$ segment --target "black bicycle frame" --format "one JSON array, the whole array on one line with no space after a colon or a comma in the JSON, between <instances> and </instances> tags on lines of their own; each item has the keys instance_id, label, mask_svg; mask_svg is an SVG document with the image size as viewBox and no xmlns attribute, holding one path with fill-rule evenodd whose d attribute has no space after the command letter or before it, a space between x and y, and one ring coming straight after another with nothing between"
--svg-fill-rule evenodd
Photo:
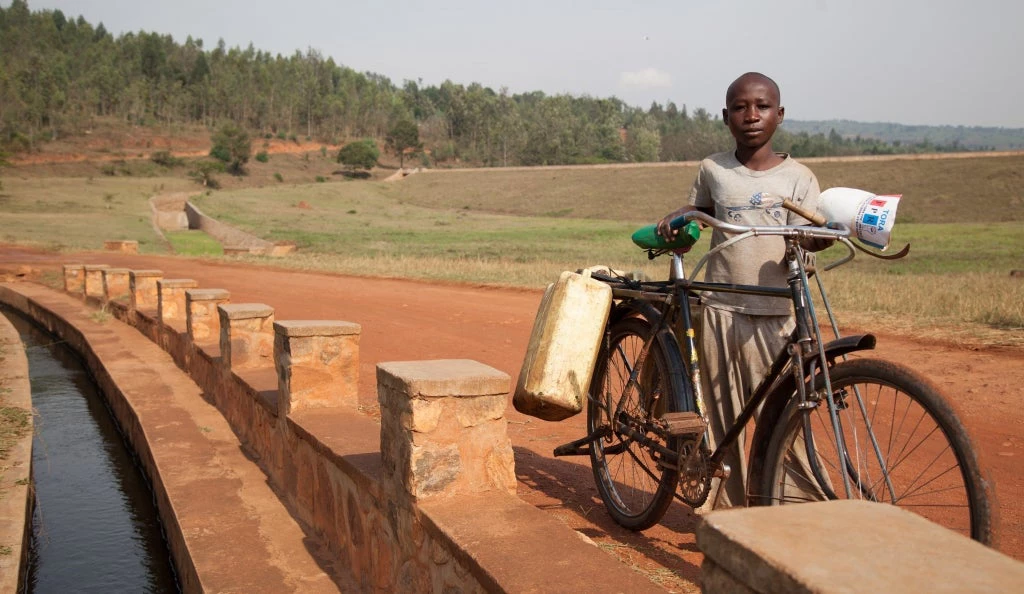
<instances>
[{"instance_id":1,"label":"black bicycle frame","mask_svg":"<svg viewBox=\"0 0 1024 594\"><path fill-rule=\"evenodd\" d=\"M686 339L684 356L689 363L689 378L691 382L699 381L699 361L695 355L696 347L689 298L703 291L765 296L788 299L794 304L796 326L787 345L810 345L812 340L808 316L805 287L799 265L791 265L787 276L788 288L694 281L683 278L652 284L659 288L652 291L636 290L625 285L619 290L613 285L613 296L661 302L663 308L659 327L652 332L652 337L666 327L671 332L674 321L667 315L674 310L672 301L679 303L676 309L681 317ZM785 374L792 361L811 354L805 346L798 346L795 353L784 349L777 354L768 372L758 385L730 428L709 459L711 466L716 467L721 463L729 447L737 441L740 433L754 415L776 384ZM793 263L797 257L794 241L790 240L787 249L787 262ZM803 381L798 381L798 391L802 404L806 398ZM794 373L803 374L803 362ZM694 391L699 390L699 386L693 386ZM666 299L666 293L672 298Z\"/></svg>"}]
</instances>

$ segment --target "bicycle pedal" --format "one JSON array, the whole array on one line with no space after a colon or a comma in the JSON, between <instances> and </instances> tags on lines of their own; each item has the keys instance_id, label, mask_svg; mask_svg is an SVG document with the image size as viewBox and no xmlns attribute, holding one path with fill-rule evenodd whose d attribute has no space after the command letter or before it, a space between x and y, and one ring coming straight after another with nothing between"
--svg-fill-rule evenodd
<instances>
[{"instance_id":1,"label":"bicycle pedal","mask_svg":"<svg viewBox=\"0 0 1024 594\"><path fill-rule=\"evenodd\" d=\"M676 412L672 413L666 413L660 418L665 424L667 432L673 436L678 436L699 435L705 432L707 425L703 418L696 412Z\"/></svg>"}]
</instances>

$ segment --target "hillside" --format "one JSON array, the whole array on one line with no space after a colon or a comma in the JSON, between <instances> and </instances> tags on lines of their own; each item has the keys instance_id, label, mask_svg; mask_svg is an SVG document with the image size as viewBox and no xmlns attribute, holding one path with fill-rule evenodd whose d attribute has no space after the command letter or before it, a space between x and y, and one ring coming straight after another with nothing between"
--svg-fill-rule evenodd
<instances>
[{"instance_id":1,"label":"hillside","mask_svg":"<svg viewBox=\"0 0 1024 594\"><path fill-rule=\"evenodd\" d=\"M647 109L628 105L616 97L577 96L536 91L515 94L476 83L425 85L408 80L398 85L385 75L354 70L313 49L285 56L256 48L205 47L190 37L180 44L170 36L152 32L113 35L100 24L92 25L84 16L70 21L60 10L32 10L20 0L0 12L0 153L31 154L52 142L90 133L99 118L112 118L132 126L201 127L214 130L229 122L263 139L336 146L370 137L380 142L400 130L416 130L408 146L424 146L411 165L431 167L567 165L688 161L733 147L733 140L719 118L707 109L654 103ZM899 139L899 146L842 129L849 138L829 134L830 125L816 135L782 130L775 136L775 148L802 157L954 152L970 147L1005 148L1024 146L1019 138L927 131L925 142L913 132Z\"/></svg>"},{"instance_id":2,"label":"hillside","mask_svg":"<svg viewBox=\"0 0 1024 594\"><path fill-rule=\"evenodd\" d=\"M992 127L942 126L924 126L877 122L862 122L847 120L786 120L782 129L795 134L806 133L810 135L821 134L828 136L833 129L844 138L852 139L858 137L890 143L911 144L926 142L936 146L955 146L965 150L1017 150L1024 149L1024 129Z\"/></svg>"}]
</instances>

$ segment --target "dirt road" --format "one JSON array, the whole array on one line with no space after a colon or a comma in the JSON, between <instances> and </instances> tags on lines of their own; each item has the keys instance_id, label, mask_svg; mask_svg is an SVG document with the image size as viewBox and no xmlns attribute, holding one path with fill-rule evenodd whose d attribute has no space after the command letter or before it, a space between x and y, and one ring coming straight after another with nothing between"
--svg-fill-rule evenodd
<instances>
[{"instance_id":1,"label":"dirt road","mask_svg":"<svg viewBox=\"0 0 1024 594\"><path fill-rule=\"evenodd\" d=\"M381 361L463 358L475 359L517 377L541 293L536 291L487 288L303 273L238 264L155 256L137 256L98 252L58 256L10 246L0 246L0 272L16 270L19 264L56 271L63 262L103 263L119 267L163 270L166 278L193 278L204 288L229 289L233 303L262 302L275 308L276 319L331 319L355 322L362 325L360 401L368 407L376 404L375 367ZM662 523L640 535L620 529L608 518L598 497L587 459L552 458L553 447L584 435L582 416L554 424L518 414L509 406L509 429L515 452L520 497L558 517L571 527L594 539L601 547L674 591L697 591L694 583L702 558L695 545L693 533L697 519L684 505L675 502ZM999 528L1000 550L1024 561L1024 502L1016 495L1024 491L1024 413L1021 400L1024 383L1024 350L965 350L893 336L882 336L876 355L906 364L930 377L950 396L981 452L982 463L995 480L1000 507Z\"/></svg>"}]
</instances>

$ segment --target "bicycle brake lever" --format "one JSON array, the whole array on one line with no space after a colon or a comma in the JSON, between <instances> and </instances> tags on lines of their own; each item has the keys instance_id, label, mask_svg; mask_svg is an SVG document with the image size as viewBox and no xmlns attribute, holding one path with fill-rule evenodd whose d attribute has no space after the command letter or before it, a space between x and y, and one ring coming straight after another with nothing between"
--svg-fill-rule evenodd
<instances>
[{"instance_id":1,"label":"bicycle brake lever","mask_svg":"<svg viewBox=\"0 0 1024 594\"><path fill-rule=\"evenodd\" d=\"M864 253L879 259L888 260L893 260L902 258L909 254L910 248L910 243L908 243L898 252L894 254L883 254L869 250L858 243L859 242L852 241L850 243L856 248Z\"/></svg>"}]
</instances>

